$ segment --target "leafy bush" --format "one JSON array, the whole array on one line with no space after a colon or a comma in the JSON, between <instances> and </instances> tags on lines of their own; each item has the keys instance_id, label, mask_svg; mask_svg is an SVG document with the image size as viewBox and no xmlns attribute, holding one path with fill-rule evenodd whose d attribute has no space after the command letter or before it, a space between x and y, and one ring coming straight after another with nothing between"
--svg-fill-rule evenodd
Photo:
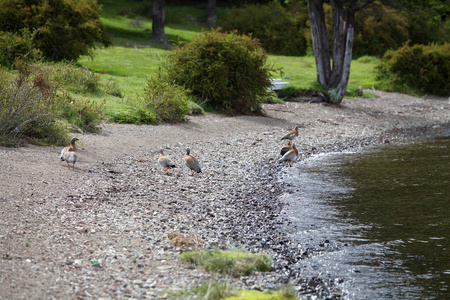
<instances>
[{"instance_id":1,"label":"leafy bush","mask_svg":"<svg viewBox=\"0 0 450 300\"><path fill-rule=\"evenodd\" d=\"M104 118L104 114L102 109L105 102L98 104L91 102L74 99L68 95L62 95L60 117L67 120L73 126L83 131L88 132L99 132L100 130L99 124L100 125Z\"/></svg>"},{"instance_id":2,"label":"leafy bush","mask_svg":"<svg viewBox=\"0 0 450 300\"><path fill-rule=\"evenodd\" d=\"M30 29L39 28L33 37L33 42L34 48L39 49L45 57L55 60L76 60L82 55L93 56L93 50L97 47L98 43L108 46L111 42L100 20L101 7L97 3L97 1L87 0L80 0L76 1L68 0L37 0L33 1L19 0L4 0L0 2L0 29L5 32L11 32L21 35L25 33L19 30L26 28ZM1 47L0 52L5 50Z\"/></svg>"},{"instance_id":3,"label":"leafy bush","mask_svg":"<svg viewBox=\"0 0 450 300\"><path fill-rule=\"evenodd\" d=\"M102 91L100 79L100 76L86 68L81 68L77 66L71 62L61 62L57 63L49 63L44 66L51 74L51 79L59 84L60 88L76 93L99 93Z\"/></svg>"},{"instance_id":4,"label":"leafy bush","mask_svg":"<svg viewBox=\"0 0 450 300\"><path fill-rule=\"evenodd\" d=\"M188 90L186 90L182 87L174 83L169 82L166 78L159 73L155 76L151 77L147 80L147 85L144 92L143 99L144 105L140 109L145 109L153 111L156 115L158 120L165 122L179 122L186 121L186 115L190 112L188 102Z\"/></svg>"},{"instance_id":5,"label":"leafy bush","mask_svg":"<svg viewBox=\"0 0 450 300\"><path fill-rule=\"evenodd\" d=\"M33 39L37 31L30 32L27 28L22 28L18 33L10 32L6 32L0 31L0 65L11 68L16 58L20 58L25 59L30 62L36 62L42 59L42 55L41 51L33 47Z\"/></svg>"},{"instance_id":6,"label":"leafy bush","mask_svg":"<svg viewBox=\"0 0 450 300\"><path fill-rule=\"evenodd\" d=\"M274 68L266 65L267 55L257 40L244 35L239 35L234 32L224 34L218 29L196 35L191 42L182 42L169 53L163 65L167 72L168 80L189 89L194 96L200 101L205 102L213 108L222 112L240 114L261 113L261 107L258 97L266 95L267 88L271 86L270 79L272 73L276 71Z\"/></svg>"},{"instance_id":7,"label":"leafy bush","mask_svg":"<svg viewBox=\"0 0 450 300\"><path fill-rule=\"evenodd\" d=\"M381 57L387 50L399 48L402 44L408 40L408 23L406 17L396 9L385 6L376 1L375 5L371 5L356 14L354 43L353 50L354 56L371 55Z\"/></svg>"},{"instance_id":8,"label":"leafy bush","mask_svg":"<svg viewBox=\"0 0 450 300\"><path fill-rule=\"evenodd\" d=\"M15 64L19 73L15 76L5 70L0 70L0 144L9 146L29 142L48 144L54 144L66 139L67 133L60 125L57 118L60 107L56 96L56 89L48 79L48 75L41 66L40 64L28 64L23 61L17 60Z\"/></svg>"},{"instance_id":9,"label":"leafy bush","mask_svg":"<svg viewBox=\"0 0 450 300\"><path fill-rule=\"evenodd\" d=\"M385 85L394 91L403 92L427 93L437 95L446 96L450 95L450 44L438 45L428 45L430 46L418 45L410 46L406 44L396 51L388 51L384 56L377 68L378 78Z\"/></svg>"},{"instance_id":10,"label":"leafy bush","mask_svg":"<svg viewBox=\"0 0 450 300\"><path fill-rule=\"evenodd\" d=\"M307 27L308 15L306 6L299 3L293 3L286 9L279 3L274 1L264 5L255 4L246 6L242 8L233 8L225 15L220 18L219 24L224 30L229 31L236 30L243 34L250 35L258 39L266 50L270 53L284 55L300 56L306 54L307 44L304 33L310 29Z\"/></svg>"}]
</instances>

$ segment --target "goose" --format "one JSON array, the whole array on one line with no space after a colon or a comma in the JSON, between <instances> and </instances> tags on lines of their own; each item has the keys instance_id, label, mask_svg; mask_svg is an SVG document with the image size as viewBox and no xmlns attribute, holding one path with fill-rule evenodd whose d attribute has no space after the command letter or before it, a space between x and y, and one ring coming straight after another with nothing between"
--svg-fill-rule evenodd
<instances>
[{"instance_id":1,"label":"goose","mask_svg":"<svg viewBox=\"0 0 450 300\"><path fill-rule=\"evenodd\" d=\"M190 154L190 148L187 148L186 150L186 154L184 158L186 162L186 164L189 168L191 171L191 176L193 176L193 172L201 173L202 172L200 166L200 165L196 158L191 155Z\"/></svg>"},{"instance_id":2,"label":"goose","mask_svg":"<svg viewBox=\"0 0 450 300\"><path fill-rule=\"evenodd\" d=\"M73 170L75 168L75 164L77 160L77 154L76 154L74 149L70 147L69 147L67 151L64 154L64 159L67 163L68 168L70 169L70 165L68 164L72 163Z\"/></svg>"},{"instance_id":3,"label":"goose","mask_svg":"<svg viewBox=\"0 0 450 300\"><path fill-rule=\"evenodd\" d=\"M61 151L60 157L61 161L64 161L65 159L65 153L71 148L74 150L72 151L76 151L76 147L75 142L79 140L78 138L72 138L72 139L69 146L64 147Z\"/></svg>"},{"instance_id":4,"label":"goose","mask_svg":"<svg viewBox=\"0 0 450 300\"><path fill-rule=\"evenodd\" d=\"M289 140L293 140L297 135L298 137L298 129L301 127L298 125L296 125L293 131L290 132L281 138L281 140L287 139Z\"/></svg>"},{"instance_id":5,"label":"goose","mask_svg":"<svg viewBox=\"0 0 450 300\"><path fill-rule=\"evenodd\" d=\"M295 145L296 144L292 144L292 149L288 151L284 154L280 160L280 162L287 161L291 168L293 165L293 161L295 161L298 157L299 154L297 149Z\"/></svg>"},{"instance_id":6,"label":"goose","mask_svg":"<svg viewBox=\"0 0 450 300\"><path fill-rule=\"evenodd\" d=\"M292 140L289 140L285 147L282 148L280 152L281 157L282 156L287 152L292 149L292 142L293 144Z\"/></svg>"},{"instance_id":7,"label":"goose","mask_svg":"<svg viewBox=\"0 0 450 300\"><path fill-rule=\"evenodd\" d=\"M175 165L170 158L164 155L163 150L164 149L160 149L159 152L160 152L158 160L159 164L164 168L165 168L165 171L166 175L169 175L169 168L173 168L177 167Z\"/></svg>"}]
</instances>

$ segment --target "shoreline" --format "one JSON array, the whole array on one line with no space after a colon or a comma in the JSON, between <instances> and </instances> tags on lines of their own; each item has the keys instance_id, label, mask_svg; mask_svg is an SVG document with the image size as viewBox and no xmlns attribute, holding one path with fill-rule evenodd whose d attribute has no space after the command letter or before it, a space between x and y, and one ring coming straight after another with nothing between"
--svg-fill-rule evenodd
<instances>
[{"instance_id":1,"label":"shoreline","mask_svg":"<svg viewBox=\"0 0 450 300\"><path fill-rule=\"evenodd\" d=\"M283 105L265 105L268 117L229 117L217 116L195 117L187 124L153 126L105 125L103 135L81 135L80 161L73 173L57 161L59 148L34 146L20 149L0 149L1 180L4 184L0 195L1 209L0 263L5 275L0 278L0 298L10 299L51 297L73 299L78 297L163 299L168 290L190 290L213 275L179 262L176 257L184 247L171 245L167 234L173 231L202 238L207 248L230 248L243 247L251 251L268 251L275 257L274 271L236 279L235 283L239 288L256 289L274 288L294 278L290 267L306 250L289 243L282 234L283 220L278 219L281 206L280 196L290 188L278 182L277 175L289 168L278 162L280 150L284 143L278 139L297 123L302 126L297 141L301 160L314 154L365 148L389 143L400 143L416 137L432 136L450 130L450 103L447 99L430 100L395 94L379 93L385 98L354 100L347 100L339 107L302 103L287 103ZM191 177L182 160L187 145L202 165L203 172ZM171 157L178 166L167 177L156 161L157 149L165 147L165 154ZM318 283L317 295L329 293L329 286Z\"/></svg>"}]
</instances>

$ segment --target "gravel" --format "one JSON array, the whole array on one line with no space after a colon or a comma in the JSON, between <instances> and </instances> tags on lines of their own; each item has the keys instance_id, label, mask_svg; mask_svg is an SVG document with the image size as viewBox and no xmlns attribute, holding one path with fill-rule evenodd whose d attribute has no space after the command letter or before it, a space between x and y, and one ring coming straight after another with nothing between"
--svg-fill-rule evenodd
<instances>
[{"instance_id":1,"label":"gravel","mask_svg":"<svg viewBox=\"0 0 450 300\"><path fill-rule=\"evenodd\" d=\"M78 160L74 171L59 159L60 148L30 146L16 149L0 148L0 299L130 299L171 299L171 292L188 290L215 276L179 261L177 254L198 247L209 249L243 248L253 252L264 251L275 257L272 271L239 278L228 278L239 288L263 290L291 282L303 298L344 299L333 283L320 278L302 278L299 262L315 252L290 241L283 232L286 222L279 214L284 204L279 196L290 191L291 187L278 181L280 177L289 175L290 167L279 162L279 151L286 144L279 139L297 124L301 125L299 137L295 141L300 153L299 161L314 154L336 151L356 150L388 143L403 143L413 138L448 134L450 130L450 99L426 97L420 98L371 90L379 98L346 100L338 107L314 103L294 102L264 106L266 117L246 116L232 117L217 115L191 117L189 123L148 126L104 124L102 134L74 134L80 139L77 150ZM187 146L200 162L203 172L192 176L183 159ZM157 161L160 148L177 164L168 177ZM169 233L175 233L180 239L169 239Z\"/></svg>"}]
</instances>

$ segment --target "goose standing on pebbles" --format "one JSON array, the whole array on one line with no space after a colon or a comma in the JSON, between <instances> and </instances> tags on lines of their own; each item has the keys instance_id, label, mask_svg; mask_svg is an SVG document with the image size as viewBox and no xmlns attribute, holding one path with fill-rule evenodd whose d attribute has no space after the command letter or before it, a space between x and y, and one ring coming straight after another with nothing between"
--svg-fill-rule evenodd
<instances>
[{"instance_id":1,"label":"goose standing on pebbles","mask_svg":"<svg viewBox=\"0 0 450 300\"><path fill-rule=\"evenodd\" d=\"M282 156L290 150L292 149L292 144L293 144L292 140L289 140L286 146L281 149L280 154Z\"/></svg>"},{"instance_id":2,"label":"goose standing on pebbles","mask_svg":"<svg viewBox=\"0 0 450 300\"><path fill-rule=\"evenodd\" d=\"M281 138L281 140L287 139L292 141L297 135L298 137L298 129L301 127L298 125L296 125L293 131L290 132Z\"/></svg>"},{"instance_id":3,"label":"goose standing on pebbles","mask_svg":"<svg viewBox=\"0 0 450 300\"><path fill-rule=\"evenodd\" d=\"M75 137L76 138L72 138L72 139L69 146L64 147L61 151L60 157L61 161L65 161L65 153L70 150L68 149L73 149L73 151L76 151L76 147L75 142L79 140L79 139Z\"/></svg>"},{"instance_id":4,"label":"goose standing on pebbles","mask_svg":"<svg viewBox=\"0 0 450 300\"><path fill-rule=\"evenodd\" d=\"M292 149L286 152L280 160L280 162L287 161L291 168L293 165L293 161L295 161L298 157L299 154L297 149L295 145L296 144L292 144Z\"/></svg>"},{"instance_id":5,"label":"goose standing on pebbles","mask_svg":"<svg viewBox=\"0 0 450 300\"><path fill-rule=\"evenodd\" d=\"M186 150L186 154L184 158L186 162L186 164L189 168L191 171L191 176L193 176L193 172L201 173L202 172L200 166L200 165L196 158L191 155L190 154L190 148L187 148Z\"/></svg>"},{"instance_id":6,"label":"goose standing on pebbles","mask_svg":"<svg viewBox=\"0 0 450 300\"><path fill-rule=\"evenodd\" d=\"M75 149L69 147L67 151L63 154L64 158L64 159L67 163L68 168L70 169L70 165L68 164L72 163L73 170L75 168L75 164L77 160L77 154L75 153Z\"/></svg>"},{"instance_id":7,"label":"goose standing on pebbles","mask_svg":"<svg viewBox=\"0 0 450 300\"><path fill-rule=\"evenodd\" d=\"M160 152L158 160L159 164L164 168L165 168L165 171L166 175L169 175L169 171L167 171L171 168L175 168L176 167L175 165L169 157L165 156L162 149L160 149L159 152Z\"/></svg>"}]
</instances>

